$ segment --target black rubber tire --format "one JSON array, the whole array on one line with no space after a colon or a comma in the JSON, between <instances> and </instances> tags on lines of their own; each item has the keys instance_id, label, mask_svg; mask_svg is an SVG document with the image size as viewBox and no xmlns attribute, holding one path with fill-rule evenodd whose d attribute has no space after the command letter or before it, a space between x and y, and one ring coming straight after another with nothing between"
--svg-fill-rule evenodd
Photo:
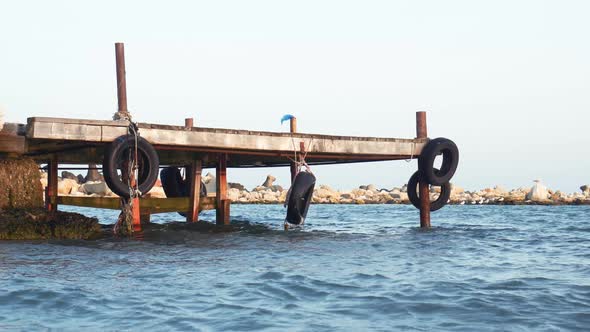
<instances>
[{"instance_id":1,"label":"black rubber tire","mask_svg":"<svg viewBox=\"0 0 590 332\"><path fill-rule=\"evenodd\" d=\"M183 179L179 168L175 167L165 167L160 172L160 177L162 184L163 189L167 197L189 197L190 185L190 178ZM201 181L200 193L200 197L207 196L207 190L204 183ZM186 217L186 213L182 212L178 212L181 216Z\"/></svg>"},{"instance_id":2,"label":"black rubber tire","mask_svg":"<svg viewBox=\"0 0 590 332\"><path fill-rule=\"evenodd\" d=\"M306 217L313 195L316 179L314 175L308 172L299 172L294 180L290 190L290 194L288 198L287 213L285 221L291 224L298 225L302 224Z\"/></svg>"},{"instance_id":3,"label":"black rubber tire","mask_svg":"<svg viewBox=\"0 0 590 332\"><path fill-rule=\"evenodd\" d=\"M167 197L188 197L190 189L190 177L187 177L187 179L183 179L179 168L175 167L165 167L160 172L160 177L162 184L163 189ZM205 184L201 182L200 192L200 196L207 196L207 190Z\"/></svg>"},{"instance_id":4,"label":"black rubber tire","mask_svg":"<svg viewBox=\"0 0 590 332\"><path fill-rule=\"evenodd\" d=\"M418 162L419 164L419 169L423 174L428 183L435 186L440 186L449 182L455 173L459 160L459 150L454 142L445 138L437 138L428 142L420 154ZM442 153L443 161L439 171L434 166L435 158Z\"/></svg>"},{"instance_id":5,"label":"black rubber tire","mask_svg":"<svg viewBox=\"0 0 590 332\"><path fill-rule=\"evenodd\" d=\"M125 135L119 137L108 146L105 150L103 162L103 173L107 186L116 194L122 197L129 198L130 196L128 184L123 182L117 171L122 168L121 162L127 159L135 144L135 138L130 135ZM152 145L142 137L138 137L138 156L139 171L138 188L141 193L147 193L153 186L158 178L159 162L158 154Z\"/></svg>"},{"instance_id":6,"label":"black rubber tire","mask_svg":"<svg viewBox=\"0 0 590 332\"><path fill-rule=\"evenodd\" d=\"M420 209L420 198L418 192L418 185L422 177L420 171L416 171L411 177L408 182L407 188L407 192L410 202L418 209ZM440 209L446 205L450 197L451 191L451 187L450 183L446 183L441 186L441 191L439 196L436 200L431 202L430 207L430 211L435 211Z\"/></svg>"}]
</instances>

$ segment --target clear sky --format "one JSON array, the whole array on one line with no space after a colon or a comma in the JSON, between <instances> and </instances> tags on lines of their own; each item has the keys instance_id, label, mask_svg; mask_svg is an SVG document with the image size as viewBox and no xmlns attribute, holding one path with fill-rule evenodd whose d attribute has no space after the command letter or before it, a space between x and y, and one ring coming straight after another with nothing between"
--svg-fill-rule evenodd
<instances>
[{"instance_id":1,"label":"clear sky","mask_svg":"<svg viewBox=\"0 0 590 332\"><path fill-rule=\"evenodd\" d=\"M590 181L589 129L590 121L590 1L578 1L276 1L0 1L0 105L8 122L25 122L28 116L43 116L109 119L116 110L114 42L125 42L129 107L136 121L182 125L184 117L194 117L197 126L286 131L289 125L279 126L281 116L286 113L297 115L299 131L314 133L414 138L416 110L428 111L429 136L453 138L461 150L461 161L454 182L470 190L498 184L508 187L530 186L539 177L551 188L572 192ZM314 167L319 182L343 189L371 183L388 188L404 184L416 168L416 162L400 162ZM229 181L239 181L250 187L262 182L267 172L276 175L280 184L288 185L288 169L229 170Z\"/></svg>"}]
</instances>

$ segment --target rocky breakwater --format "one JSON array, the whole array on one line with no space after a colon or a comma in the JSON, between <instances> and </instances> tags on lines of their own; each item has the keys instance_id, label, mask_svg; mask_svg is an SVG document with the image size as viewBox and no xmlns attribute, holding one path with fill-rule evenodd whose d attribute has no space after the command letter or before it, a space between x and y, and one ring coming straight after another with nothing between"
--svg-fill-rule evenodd
<instances>
[{"instance_id":1,"label":"rocky breakwater","mask_svg":"<svg viewBox=\"0 0 590 332\"><path fill-rule=\"evenodd\" d=\"M585 185L580 187L581 192L571 193L565 193L558 190L549 189L537 179L531 187L524 187L508 190L500 186L472 191L467 191L456 185L452 185L449 204L460 205L590 205L590 185ZM327 185L320 185L315 189L312 202L318 204L410 204L407 192L407 185L391 188L379 188L372 184L368 184L352 190L336 190ZM273 184L275 179L270 174L262 185L256 187L249 191L239 184L240 190L236 184L230 185L229 196L233 203L250 204L271 204L284 203L287 195L288 190ZM438 198L440 191L440 187L433 187L429 195L432 201Z\"/></svg>"},{"instance_id":2,"label":"rocky breakwater","mask_svg":"<svg viewBox=\"0 0 590 332\"><path fill-rule=\"evenodd\" d=\"M453 184L448 204L463 205L590 205L590 185L584 185L580 187L580 192L572 193L567 193L547 188L540 180L535 180L532 186L508 190L501 186L496 186L479 190L469 191ZM410 204L407 192L407 185L390 188L383 188L370 184L350 190L336 190L327 185L316 185L312 202L318 204ZM269 174L261 184L249 190L239 183L228 183L228 197L233 203L244 204L281 204L285 202L289 189L276 184L276 178ZM90 174L85 177L63 171L58 181L58 195L88 196L106 196L116 197L106 185L100 173ZM214 194L216 189L216 180L213 174L207 173L202 180L209 194ZM144 197L166 198L159 179L153 188ZM440 187L433 187L430 192L430 199L435 200L440 192ZM41 172L41 182L45 188L47 182L47 173Z\"/></svg>"},{"instance_id":3,"label":"rocky breakwater","mask_svg":"<svg viewBox=\"0 0 590 332\"><path fill-rule=\"evenodd\" d=\"M58 178L58 195L63 196L79 196L102 197L118 197L108 187L104 180L103 176L95 170L91 170L85 177L81 175L75 175L64 170ZM158 180L152 189L148 193L144 194L144 197L166 198L160 181ZM47 185L48 179L47 172L41 171L40 178L41 183L44 191Z\"/></svg>"}]
</instances>

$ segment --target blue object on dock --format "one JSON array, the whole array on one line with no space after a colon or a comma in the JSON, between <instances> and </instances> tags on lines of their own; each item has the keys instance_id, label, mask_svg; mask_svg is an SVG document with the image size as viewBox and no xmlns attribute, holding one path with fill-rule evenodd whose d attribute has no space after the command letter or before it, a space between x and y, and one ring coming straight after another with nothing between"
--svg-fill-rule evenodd
<instances>
[{"instance_id":1,"label":"blue object on dock","mask_svg":"<svg viewBox=\"0 0 590 332\"><path fill-rule=\"evenodd\" d=\"M285 120L286 121L293 119L291 118L296 118L293 115L289 114L285 114L281 119L281 126Z\"/></svg>"}]
</instances>

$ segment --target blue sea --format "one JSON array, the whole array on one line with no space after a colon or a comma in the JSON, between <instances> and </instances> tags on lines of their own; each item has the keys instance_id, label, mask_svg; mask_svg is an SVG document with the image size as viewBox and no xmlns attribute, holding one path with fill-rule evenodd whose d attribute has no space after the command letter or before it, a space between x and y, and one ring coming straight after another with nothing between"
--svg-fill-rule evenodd
<instances>
[{"instance_id":1,"label":"blue sea","mask_svg":"<svg viewBox=\"0 0 590 332\"><path fill-rule=\"evenodd\" d=\"M305 228L284 232L282 224L286 209L278 205L232 205L232 229L203 228L177 223L148 228L141 240L109 237L91 241L26 241L0 242L0 330L111 331L536 331L590 331L590 206L449 206L432 214L433 229L420 230L417 210L410 206L392 205L311 205ZM116 211L61 207L65 210L98 217L102 224L110 224L116 219ZM154 215L151 220L158 223L182 220L177 214ZM203 220L214 221L213 210L202 213Z\"/></svg>"}]
</instances>

